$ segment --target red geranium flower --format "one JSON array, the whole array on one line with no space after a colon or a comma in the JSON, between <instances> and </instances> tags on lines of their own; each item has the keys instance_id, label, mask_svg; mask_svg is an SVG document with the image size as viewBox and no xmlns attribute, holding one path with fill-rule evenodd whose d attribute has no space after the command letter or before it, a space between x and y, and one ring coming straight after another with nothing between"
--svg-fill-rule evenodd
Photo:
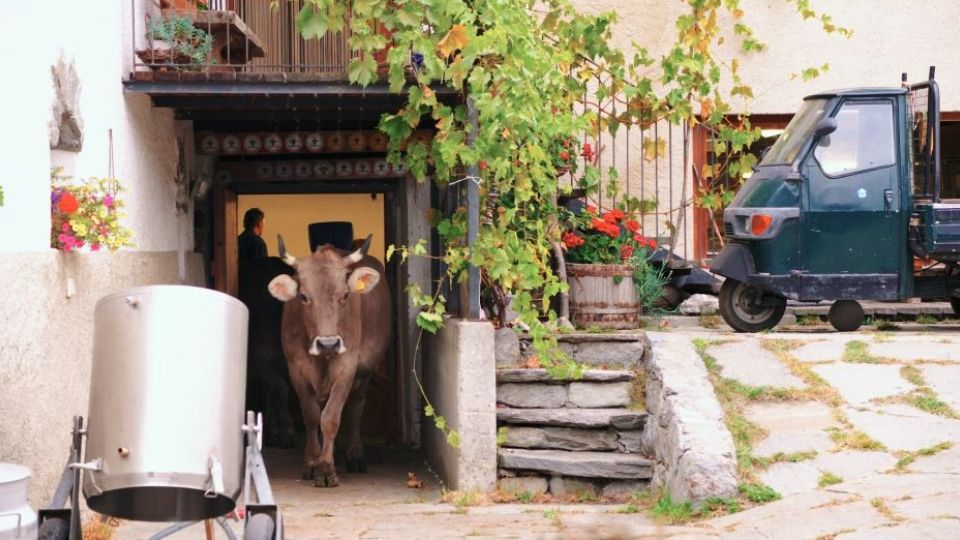
<instances>
[{"instance_id":1,"label":"red geranium flower","mask_svg":"<svg viewBox=\"0 0 960 540\"><path fill-rule=\"evenodd\" d=\"M622 261L623 260L627 260L632 256L634 252L634 247L629 244L623 244L620 251Z\"/></svg>"},{"instance_id":2,"label":"red geranium flower","mask_svg":"<svg viewBox=\"0 0 960 540\"><path fill-rule=\"evenodd\" d=\"M584 239L571 231L565 231L562 236L562 240L564 244L568 249L572 249L577 247L583 245Z\"/></svg>"},{"instance_id":3,"label":"red geranium flower","mask_svg":"<svg viewBox=\"0 0 960 540\"><path fill-rule=\"evenodd\" d=\"M628 230L634 233L637 233L639 229L639 223L635 220L630 219L625 221L625 225Z\"/></svg>"},{"instance_id":4,"label":"red geranium flower","mask_svg":"<svg viewBox=\"0 0 960 540\"><path fill-rule=\"evenodd\" d=\"M76 199L71 193L65 191L60 198L58 204L58 209L62 212L67 214L71 214L77 211L79 207L78 201Z\"/></svg>"},{"instance_id":5,"label":"red geranium flower","mask_svg":"<svg viewBox=\"0 0 960 540\"><path fill-rule=\"evenodd\" d=\"M626 217L623 211L619 209L614 209L604 214L603 219L609 223L615 223L621 221Z\"/></svg>"}]
</instances>

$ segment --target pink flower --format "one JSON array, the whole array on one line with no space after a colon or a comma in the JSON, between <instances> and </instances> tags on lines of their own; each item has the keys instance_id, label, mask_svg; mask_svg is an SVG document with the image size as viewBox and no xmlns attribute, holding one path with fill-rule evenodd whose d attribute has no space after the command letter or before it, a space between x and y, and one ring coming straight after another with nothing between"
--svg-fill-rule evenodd
<instances>
[{"instance_id":1,"label":"pink flower","mask_svg":"<svg viewBox=\"0 0 960 540\"><path fill-rule=\"evenodd\" d=\"M90 245L91 252L92 251L99 251L100 247L100 244L96 243Z\"/></svg>"},{"instance_id":2,"label":"pink flower","mask_svg":"<svg viewBox=\"0 0 960 540\"><path fill-rule=\"evenodd\" d=\"M62 233L58 235L58 241L62 244L67 244L69 236L65 234Z\"/></svg>"},{"instance_id":3,"label":"pink flower","mask_svg":"<svg viewBox=\"0 0 960 540\"><path fill-rule=\"evenodd\" d=\"M114 202L114 200L112 196L108 194L109 195L106 195L103 202L105 206L109 208L113 206Z\"/></svg>"},{"instance_id":4,"label":"pink flower","mask_svg":"<svg viewBox=\"0 0 960 540\"><path fill-rule=\"evenodd\" d=\"M70 232L70 227L69 223L65 222L62 225L62 231L65 233Z\"/></svg>"}]
</instances>

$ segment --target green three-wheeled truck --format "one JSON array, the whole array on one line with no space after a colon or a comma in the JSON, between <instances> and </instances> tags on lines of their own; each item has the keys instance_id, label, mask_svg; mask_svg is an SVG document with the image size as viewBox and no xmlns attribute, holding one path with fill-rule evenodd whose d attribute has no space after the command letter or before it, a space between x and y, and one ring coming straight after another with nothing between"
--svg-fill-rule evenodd
<instances>
[{"instance_id":1,"label":"green three-wheeled truck","mask_svg":"<svg viewBox=\"0 0 960 540\"><path fill-rule=\"evenodd\" d=\"M908 298L950 298L955 312L960 309L960 200L941 200L939 91L931 68L928 82L904 84L897 88L862 88L810 95L724 213L724 230L729 241L712 264L711 271L726 278L720 292L720 312L727 323L738 332L753 332L771 328L782 319L788 299L804 301L835 300L828 317L836 330L853 331L863 323L863 311L858 300L898 300ZM914 270L914 258L932 262L923 270Z\"/></svg>"}]
</instances>

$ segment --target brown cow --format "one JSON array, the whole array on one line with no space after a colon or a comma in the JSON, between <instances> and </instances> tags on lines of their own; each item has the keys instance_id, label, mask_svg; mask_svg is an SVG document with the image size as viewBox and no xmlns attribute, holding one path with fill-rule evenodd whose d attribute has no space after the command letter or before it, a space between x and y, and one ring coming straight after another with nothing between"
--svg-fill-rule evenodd
<instances>
[{"instance_id":1,"label":"brown cow","mask_svg":"<svg viewBox=\"0 0 960 540\"><path fill-rule=\"evenodd\" d=\"M334 460L334 444L344 407L349 431L346 455L348 472L366 472L360 430L360 423L369 379L386 355L392 332L391 296L387 283L380 283L383 267L379 261L366 255L372 234L359 250L348 254L329 245L320 246L309 257L299 260L286 253L282 238L279 243L281 257L297 270L295 276L279 275L267 286L273 296L284 302L282 324L282 343L292 383L300 401L307 438L304 456L304 479L313 478L315 487L335 487L338 483ZM318 428L322 433L322 447L318 435Z\"/></svg>"}]
</instances>

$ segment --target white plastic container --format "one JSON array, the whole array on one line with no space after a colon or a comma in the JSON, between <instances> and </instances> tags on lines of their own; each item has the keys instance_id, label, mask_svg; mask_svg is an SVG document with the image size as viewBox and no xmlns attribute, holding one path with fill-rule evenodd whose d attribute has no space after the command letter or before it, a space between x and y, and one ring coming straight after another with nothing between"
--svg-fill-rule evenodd
<instances>
[{"instance_id":1,"label":"white plastic container","mask_svg":"<svg viewBox=\"0 0 960 540\"><path fill-rule=\"evenodd\" d=\"M23 466L7 463L0 463L0 540L33 540L37 538L37 516L27 504L27 487L31 475L29 469Z\"/></svg>"}]
</instances>

